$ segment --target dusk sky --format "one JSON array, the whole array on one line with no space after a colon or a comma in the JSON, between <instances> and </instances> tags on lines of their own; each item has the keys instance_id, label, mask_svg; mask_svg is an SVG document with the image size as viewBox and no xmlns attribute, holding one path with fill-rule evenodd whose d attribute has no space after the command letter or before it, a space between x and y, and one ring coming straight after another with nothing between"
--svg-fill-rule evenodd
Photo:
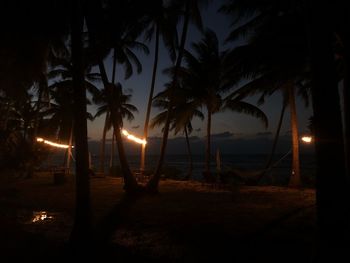
<instances>
[{"instance_id":1,"label":"dusk sky","mask_svg":"<svg viewBox=\"0 0 350 263\"><path fill-rule=\"evenodd\" d=\"M275 133L276 128L281 108L281 94L275 94L267 99L265 104L259 107L265 112L269 120L269 126L266 130L258 119L245 115L227 111L213 115L212 122L212 134L230 133L237 137L255 140L257 134L264 132L270 132ZM154 42L148 44L150 51L149 56L136 51L143 66L143 71L140 75L134 74L129 80L124 80L124 72L122 67L117 67L117 78L123 85L124 89L127 93L132 91L132 103L138 108L139 112L135 114L135 120L129 124L126 120L123 126L131 132L141 137L143 132L144 121L150 87L154 53ZM204 26L213 30L216 32L221 43L222 50L232 47L233 43L224 44L224 40L227 36L230 30L230 18L222 14L216 12L222 1L213 1L209 7L203 10L202 15ZM171 65L167 51L163 47L161 41L160 59L158 69L158 75L156 83L155 94L164 89L163 84L169 80L161 71ZM298 97L297 104L299 130L301 134L308 133L307 125L308 119L312 114L311 107L305 108L304 104ZM88 123L89 135L90 140L100 140L102 135L104 115L94 121ZM194 120L193 125L194 129L191 136L204 137L206 121ZM187 39L186 48L190 49L191 43L201 39L201 34L191 25ZM287 134L290 129L289 109L287 109L281 133L281 135ZM151 137L161 137L162 135L160 127L149 131ZM111 59L107 59L105 62L109 73L111 73ZM256 104L258 96L246 99L246 101ZM153 107L151 117L158 112ZM95 113L95 108L90 108L91 113ZM181 32L181 23L179 29L179 35ZM171 133L170 137L175 136ZM140 41L144 41L141 37Z\"/></svg>"}]
</instances>

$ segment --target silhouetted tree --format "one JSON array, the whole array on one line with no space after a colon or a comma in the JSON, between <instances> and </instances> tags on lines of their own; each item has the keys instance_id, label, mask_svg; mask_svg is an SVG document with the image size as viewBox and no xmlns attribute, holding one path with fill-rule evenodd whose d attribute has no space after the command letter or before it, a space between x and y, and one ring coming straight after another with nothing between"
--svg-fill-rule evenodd
<instances>
[{"instance_id":1,"label":"silhouetted tree","mask_svg":"<svg viewBox=\"0 0 350 263\"><path fill-rule=\"evenodd\" d=\"M171 125L170 130L174 131L175 135L182 131L185 135L186 143L188 154L189 162L189 166L188 171L184 179L188 180L191 178L193 169L193 161L189 139L188 135L193 131L191 120L195 117L197 117L203 120L204 116L202 112L198 109L201 105L197 101L192 98L192 91L188 89L182 88L176 88L176 97L174 105L175 105L172 111ZM163 111L156 115L152 120L150 127L152 128L163 125L166 121L167 116L167 112L169 101L167 95L168 89L167 91L162 92L156 96L153 105Z\"/></svg>"},{"instance_id":2,"label":"silhouetted tree","mask_svg":"<svg viewBox=\"0 0 350 263\"><path fill-rule=\"evenodd\" d=\"M159 49L160 39L162 37L165 46L169 52L172 62L174 62L176 58L177 38L177 31L176 27L179 13L178 15L177 5L172 1L166 3L162 0L157 0L150 3L149 1L147 4L146 19L147 17L146 23L150 25L145 32L146 38L149 42L155 36L154 57L154 62L153 67L151 84L147 107L145 122L144 127L144 138L147 139L148 135L149 122L150 118L152 102L154 94L158 64ZM143 171L145 167L146 146L142 145L140 170Z\"/></svg>"},{"instance_id":3,"label":"silhouetted tree","mask_svg":"<svg viewBox=\"0 0 350 263\"><path fill-rule=\"evenodd\" d=\"M149 192L158 192L158 186L161 174L162 167L164 162L165 152L167 144L168 137L171 119L171 112L173 107L174 99L174 93L177 85L178 79L178 72L182 62L185 46L189 24L191 19L197 27L202 28L202 23L199 6L209 2L205 0L190 0L186 1L182 0L173 0L178 2L183 5L184 15L184 19L180 42L178 54L176 60L174 73L171 86L169 90L169 103L168 114L167 119L165 123L159 160L158 161L157 166L153 175L147 184L147 188Z\"/></svg>"}]
</instances>

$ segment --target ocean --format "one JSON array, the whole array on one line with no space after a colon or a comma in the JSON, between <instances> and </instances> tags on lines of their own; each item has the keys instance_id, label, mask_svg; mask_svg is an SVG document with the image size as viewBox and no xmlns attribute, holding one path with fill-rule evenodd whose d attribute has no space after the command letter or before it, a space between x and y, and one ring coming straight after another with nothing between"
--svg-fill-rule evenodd
<instances>
[{"instance_id":1,"label":"ocean","mask_svg":"<svg viewBox=\"0 0 350 263\"><path fill-rule=\"evenodd\" d=\"M269 155L261 154L222 154L220 157L222 171L229 171L233 169L243 170L249 172L264 169ZM284 185L288 183L288 179L291 172L291 154L287 155L275 155L273 162L274 166L269 172L269 174L272 179L272 184L279 185ZM188 155L172 155L170 154L165 156L164 166L164 171L170 172L174 176L180 178L186 175L189 166ZM300 166L302 179L308 185L314 185L315 165L314 154L300 154ZM202 180L202 173L204 169L204 155L193 155L193 179L198 180ZM58 166L63 164L64 156L63 154L54 154L43 164L42 168L49 166ZM138 155L128 155L127 159L131 169L134 170L139 170L140 158ZM146 159L146 170L153 170L157 164L159 156L157 155L148 155ZM97 171L99 168L99 155L91 155L91 163L93 170ZM216 158L212 155L211 166L211 171L215 172L217 169ZM105 171L109 171L110 155L105 155ZM114 161L114 165L118 169L119 163L118 156L115 156ZM74 164L74 159L72 163Z\"/></svg>"}]
</instances>

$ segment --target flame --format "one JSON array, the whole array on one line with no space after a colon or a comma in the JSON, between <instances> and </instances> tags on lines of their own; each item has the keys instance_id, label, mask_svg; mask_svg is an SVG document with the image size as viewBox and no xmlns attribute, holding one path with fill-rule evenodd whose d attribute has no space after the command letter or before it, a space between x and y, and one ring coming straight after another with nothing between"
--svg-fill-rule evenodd
<instances>
[{"instance_id":1,"label":"flame","mask_svg":"<svg viewBox=\"0 0 350 263\"><path fill-rule=\"evenodd\" d=\"M122 132L123 136L124 134L128 139L133 141L139 144L141 144L146 145L147 143L148 142L144 139L137 138L137 137L131 134L129 134L129 132L127 130L123 129Z\"/></svg>"},{"instance_id":2,"label":"flame","mask_svg":"<svg viewBox=\"0 0 350 263\"><path fill-rule=\"evenodd\" d=\"M310 136L304 136L300 139L304 142L309 143L313 142L312 141L312 137Z\"/></svg>"},{"instance_id":3,"label":"flame","mask_svg":"<svg viewBox=\"0 0 350 263\"><path fill-rule=\"evenodd\" d=\"M64 144L60 144L53 142L52 142L48 140L43 139L43 138L38 137L36 138L37 142L43 142L41 143L47 144L54 147L67 149L68 147L69 149L69 145ZM72 146L71 146L72 148L74 147Z\"/></svg>"},{"instance_id":4,"label":"flame","mask_svg":"<svg viewBox=\"0 0 350 263\"><path fill-rule=\"evenodd\" d=\"M47 219L51 219L53 218L52 216L48 216L46 211L42 211L38 212L33 212L34 218L33 216L32 222L34 223L38 221L42 221Z\"/></svg>"}]
</instances>

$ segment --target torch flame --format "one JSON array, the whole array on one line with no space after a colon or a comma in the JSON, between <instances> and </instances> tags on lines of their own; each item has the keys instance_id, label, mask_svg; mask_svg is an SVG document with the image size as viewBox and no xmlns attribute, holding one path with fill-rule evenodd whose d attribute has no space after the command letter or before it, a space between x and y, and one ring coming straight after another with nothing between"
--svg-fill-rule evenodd
<instances>
[{"instance_id":1,"label":"torch flame","mask_svg":"<svg viewBox=\"0 0 350 263\"><path fill-rule=\"evenodd\" d=\"M312 141L312 137L310 136L304 136L300 139L304 142L309 143L313 142Z\"/></svg>"},{"instance_id":2,"label":"torch flame","mask_svg":"<svg viewBox=\"0 0 350 263\"><path fill-rule=\"evenodd\" d=\"M124 134L128 139L133 141L139 144L141 144L146 145L147 143L148 142L144 139L137 138L137 137L131 134L129 134L129 132L127 130L123 129L122 132L123 136Z\"/></svg>"},{"instance_id":3,"label":"torch flame","mask_svg":"<svg viewBox=\"0 0 350 263\"><path fill-rule=\"evenodd\" d=\"M45 144L47 144L54 147L67 149L68 147L69 149L69 145L54 143L56 142L52 142L48 140L38 137L36 138L37 142L41 142ZM73 146L70 147L74 148Z\"/></svg>"},{"instance_id":4,"label":"torch flame","mask_svg":"<svg viewBox=\"0 0 350 263\"><path fill-rule=\"evenodd\" d=\"M38 212L33 212L33 216L32 221L34 223L39 221L43 221L49 219L53 219L53 216L48 216L46 211L42 211Z\"/></svg>"}]
</instances>

